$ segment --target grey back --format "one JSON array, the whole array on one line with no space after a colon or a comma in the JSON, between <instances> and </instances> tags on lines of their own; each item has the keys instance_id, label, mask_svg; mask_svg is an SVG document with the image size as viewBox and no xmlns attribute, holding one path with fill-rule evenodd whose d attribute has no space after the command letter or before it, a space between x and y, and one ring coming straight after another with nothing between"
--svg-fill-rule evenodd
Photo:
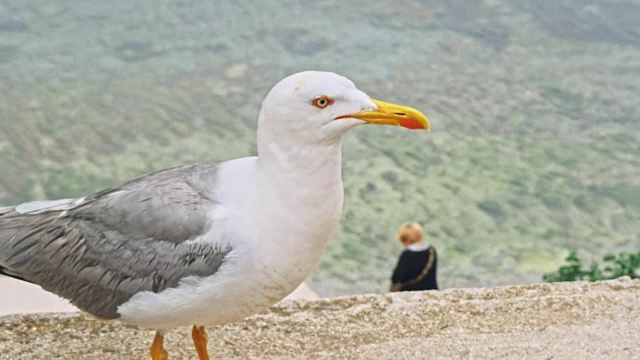
<instances>
[{"instance_id":1,"label":"grey back","mask_svg":"<svg viewBox=\"0 0 640 360\"><path fill-rule=\"evenodd\" d=\"M221 206L214 197L212 189L215 185L216 169L214 165L193 165L164 170L129 181L118 187L102 191L69 204L66 208L22 214L13 208L0 208L0 273L38 284L45 289L67 299L80 308L100 318L109 319L118 318L117 307L136 293L143 291L159 292L178 285L181 279L192 276L199 277L210 276L217 271L230 250L197 240L213 225L207 215L215 206Z\"/></svg>"}]
</instances>

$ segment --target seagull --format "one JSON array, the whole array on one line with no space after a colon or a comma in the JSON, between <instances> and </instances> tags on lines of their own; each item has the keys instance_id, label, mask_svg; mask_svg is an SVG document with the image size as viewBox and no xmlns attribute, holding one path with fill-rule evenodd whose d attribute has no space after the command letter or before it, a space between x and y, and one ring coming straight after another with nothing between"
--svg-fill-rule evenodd
<instances>
[{"instance_id":1,"label":"seagull","mask_svg":"<svg viewBox=\"0 0 640 360\"><path fill-rule=\"evenodd\" d=\"M152 360L168 359L163 343L167 331L192 325L192 337L199 360L209 359L205 327L234 322L262 311L281 300L298 286L318 263L323 249L338 227L343 203L343 186L341 172L341 146L343 135L356 126L364 124L394 125L410 129L429 129L428 119L416 109L372 99L345 77L329 72L307 71L288 76L273 87L264 100L258 117L257 156L236 159L216 164L201 164L175 167L148 174L81 198L31 202L0 209L0 273L35 284L66 299L79 308L100 319L114 319L156 331L150 350Z\"/></svg>"}]
</instances>

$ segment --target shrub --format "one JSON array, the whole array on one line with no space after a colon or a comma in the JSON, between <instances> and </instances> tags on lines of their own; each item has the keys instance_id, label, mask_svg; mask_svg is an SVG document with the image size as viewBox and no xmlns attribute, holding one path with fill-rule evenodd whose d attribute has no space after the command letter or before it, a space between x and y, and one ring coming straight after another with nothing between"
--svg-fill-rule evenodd
<instances>
[{"instance_id":1,"label":"shrub","mask_svg":"<svg viewBox=\"0 0 640 360\"><path fill-rule=\"evenodd\" d=\"M639 278L638 270L640 269L640 252L634 254L632 253L623 252L617 255L612 254L608 254L603 257L604 264L602 268L596 262L592 262L590 266L586 267L578 256L577 251L572 250L565 260L568 264L560 267L556 272L548 273L543 275L543 280L547 282L557 282L586 280L591 281L606 280L613 279L624 276L628 276L632 278Z\"/></svg>"}]
</instances>

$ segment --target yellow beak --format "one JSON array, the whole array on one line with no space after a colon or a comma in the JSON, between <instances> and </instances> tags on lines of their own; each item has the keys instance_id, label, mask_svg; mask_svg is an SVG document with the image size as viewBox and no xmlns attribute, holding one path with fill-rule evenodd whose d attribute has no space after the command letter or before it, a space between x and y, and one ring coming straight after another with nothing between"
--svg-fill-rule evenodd
<instances>
[{"instance_id":1,"label":"yellow beak","mask_svg":"<svg viewBox=\"0 0 640 360\"><path fill-rule=\"evenodd\" d=\"M428 130L431 128L427 117L417 110L409 107L399 105L372 99L370 100L379 108L374 111L366 111L338 117L338 119L350 117L359 119L364 121L368 124L375 124L401 126L410 129L423 129Z\"/></svg>"}]
</instances>

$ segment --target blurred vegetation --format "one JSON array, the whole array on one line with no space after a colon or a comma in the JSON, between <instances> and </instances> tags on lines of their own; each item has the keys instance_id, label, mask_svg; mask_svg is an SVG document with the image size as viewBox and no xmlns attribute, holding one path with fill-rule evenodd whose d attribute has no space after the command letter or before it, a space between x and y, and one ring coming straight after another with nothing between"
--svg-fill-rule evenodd
<instances>
[{"instance_id":1,"label":"blurred vegetation","mask_svg":"<svg viewBox=\"0 0 640 360\"><path fill-rule=\"evenodd\" d=\"M432 132L411 132L389 127L361 127L344 138L345 205L341 227L309 280L315 289L324 295L384 291L401 249L392 236L404 221L420 221L439 254L441 286L483 286L539 280L542 274L556 269L570 248L588 253L629 251L640 247L640 75L636 59L640 58L639 2L558 0L552 2L423 0L402 3L361 1L193 2L158 0L82 3L56 1L10 1L0 3L0 204L7 205L36 199L77 197L154 170L186 163L218 161L255 154L255 125L261 102L271 86L287 74L306 69L330 70L346 75L372 97L410 105L423 111L431 120Z\"/></svg>"},{"instance_id":2,"label":"blurred vegetation","mask_svg":"<svg viewBox=\"0 0 640 360\"><path fill-rule=\"evenodd\" d=\"M616 255L612 254L608 254L603 257L603 264L592 262L588 268L578 256L578 252L574 250L564 259L569 264L561 266L556 272L547 273L543 275L543 281L550 282L577 281L582 280L594 281L615 279L623 276L627 276L633 279L640 277L640 252L636 253L631 253L623 252Z\"/></svg>"}]
</instances>

